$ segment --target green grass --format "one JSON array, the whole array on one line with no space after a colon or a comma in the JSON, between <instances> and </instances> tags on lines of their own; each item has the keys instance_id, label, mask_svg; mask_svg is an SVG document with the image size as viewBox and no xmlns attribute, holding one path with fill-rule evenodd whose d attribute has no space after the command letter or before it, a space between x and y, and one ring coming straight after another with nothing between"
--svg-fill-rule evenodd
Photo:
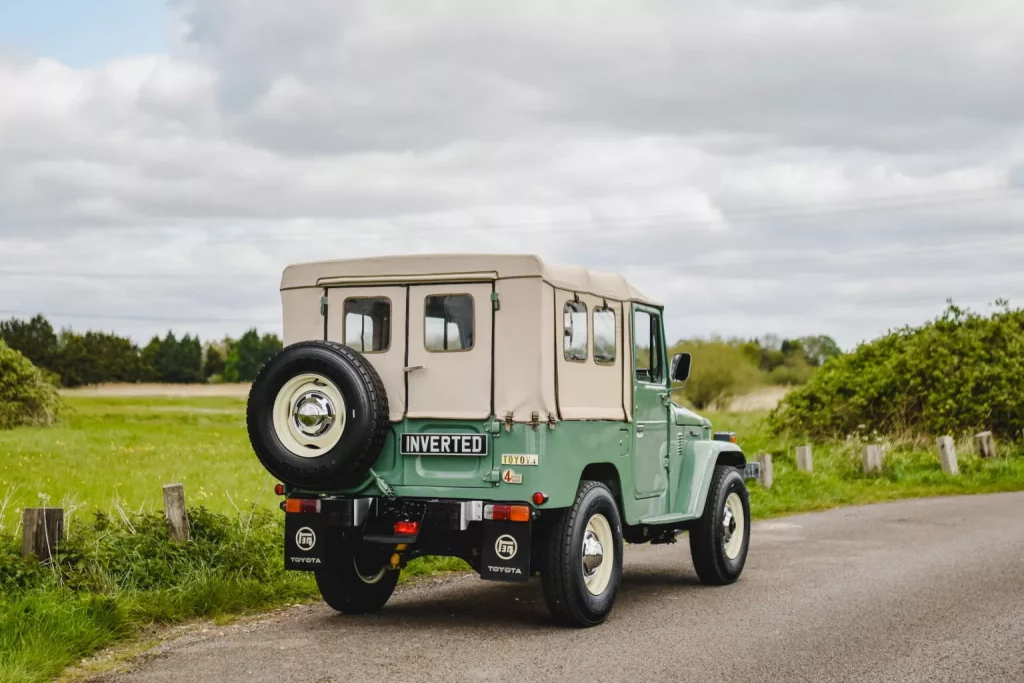
<instances>
[{"instance_id":1,"label":"green grass","mask_svg":"<svg viewBox=\"0 0 1024 683\"><path fill-rule=\"evenodd\" d=\"M184 483L188 503L223 512L234 511L234 506L244 509L251 502L273 506L277 500L273 493L274 480L252 455L244 424L244 398L102 398L68 397L68 411L61 423L49 429L21 428L0 432L0 497L11 488L15 489L8 511L39 504L39 493L48 495L52 505L67 499L85 505L84 510L109 509L118 500L127 509L162 509L162 484Z\"/></svg>"},{"instance_id":2,"label":"green grass","mask_svg":"<svg viewBox=\"0 0 1024 683\"><path fill-rule=\"evenodd\" d=\"M748 459L759 453L773 454L774 486L769 490L750 483L752 516L758 518L915 497L986 493L1024 490L1024 450L1017 444L1003 444L998 459L982 460L976 454L970 440L957 444L960 475L953 478L942 473L937 451L932 441L907 442L877 441L885 450L884 466L880 473L863 475L861 453L865 442L853 441L842 443L812 444L814 472L809 473L796 470L794 449L807 441L772 438L762 422L767 413L723 413L709 415L716 430L735 431Z\"/></svg>"}]
</instances>

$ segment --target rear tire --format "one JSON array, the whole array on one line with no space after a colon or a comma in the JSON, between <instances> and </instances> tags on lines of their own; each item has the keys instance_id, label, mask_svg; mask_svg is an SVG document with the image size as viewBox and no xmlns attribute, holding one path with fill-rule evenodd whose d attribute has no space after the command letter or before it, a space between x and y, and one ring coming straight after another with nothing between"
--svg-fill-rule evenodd
<instances>
[{"instance_id":1,"label":"rear tire","mask_svg":"<svg viewBox=\"0 0 1024 683\"><path fill-rule=\"evenodd\" d=\"M601 624L612 610L621 580L623 549L622 526L617 503L608 488L601 482L585 481L580 484L574 506L559 512L547 533L542 574L543 589L548 608L559 622L576 627L589 627Z\"/></svg>"},{"instance_id":2,"label":"rear tire","mask_svg":"<svg viewBox=\"0 0 1024 683\"><path fill-rule=\"evenodd\" d=\"M400 573L400 569L390 569L390 557L394 547L344 540L336 550L331 569L319 570L315 572L316 583L323 599L333 610L350 615L360 615L377 611L385 605L394 592Z\"/></svg>"},{"instance_id":3,"label":"rear tire","mask_svg":"<svg viewBox=\"0 0 1024 683\"><path fill-rule=\"evenodd\" d=\"M702 517L695 522L688 533L694 568L701 582L707 585L725 585L735 582L742 572L748 552L750 529L750 513L749 496L742 476L737 468L726 466L716 466Z\"/></svg>"}]
</instances>

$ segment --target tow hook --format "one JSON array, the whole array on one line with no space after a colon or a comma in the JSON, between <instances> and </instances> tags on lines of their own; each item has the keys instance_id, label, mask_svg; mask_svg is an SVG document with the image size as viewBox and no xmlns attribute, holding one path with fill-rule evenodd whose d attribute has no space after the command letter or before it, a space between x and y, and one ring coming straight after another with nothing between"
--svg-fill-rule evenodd
<instances>
[{"instance_id":1,"label":"tow hook","mask_svg":"<svg viewBox=\"0 0 1024 683\"><path fill-rule=\"evenodd\" d=\"M402 554L408 548L408 544L397 544L395 550L390 559L390 568L393 570L399 569L402 565Z\"/></svg>"}]
</instances>

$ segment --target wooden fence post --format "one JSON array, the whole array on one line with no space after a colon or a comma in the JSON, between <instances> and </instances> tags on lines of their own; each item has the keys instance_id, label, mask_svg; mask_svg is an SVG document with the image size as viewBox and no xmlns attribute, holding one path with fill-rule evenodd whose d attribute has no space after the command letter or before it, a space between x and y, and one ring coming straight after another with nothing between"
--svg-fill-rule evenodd
<instances>
[{"instance_id":1,"label":"wooden fence post","mask_svg":"<svg viewBox=\"0 0 1024 683\"><path fill-rule=\"evenodd\" d=\"M168 524L169 539L176 542L184 542L189 540L189 529L185 501L183 484L169 484L163 486L163 491L165 514Z\"/></svg>"},{"instance_id":2,"label":"wooden fence post","mask_svg":"<svg viewBox=\"0 0 1024 683\"><path fill-rule=\"evenodd\" d=\"M946 474L954 476L958 475L958 465L954 442L951 436L938 437L937 442L942 470Z\"/></svg>"},{"instance_id":3,"label":"wooden fence post","mask_svg":"<svg viewBox=\"0 0 1024 683\"><path fill-rule=\"evenodd\" d=\"M757 456L757 459L760 464L761 468L759 483L766 489L770 489L772 486L774 481L772 455L770 454L762 454Z\"/></svg>"},{"instance_id":4,"label":"wooden fence post","mask_svg":"<svg viewBox=\"0 0 1024 683\"><path fill-rule=\"evenodd\" d=\"M883 463L883 455L881 445L866 445L863 450L862 459L863 457L863 472L866 474L881 471Z\"/></svg>"},{"instance_id":5,"label":"wooden fence post","mask_svg":"<svg viewBox=\"0 0 1024 683\"><path fill-rule=\"evenodd\" d=\"M60 508L47 508L27 508L23 509L22 540L21 556L26 558L34 554L42 562L51 561L56 553L63 536L64 524L64 510Z\"/></svg>"},{"instance_id":6,"label":"wooden fence post","mask_svg":"<svg viewBox=\"0 0 1024 683\"><path fill-rule=\"evenodd\" d=\"M802 446L796 448L796 461L797 469L802 471L813 472L812 446L809 443L808 445Z\"/></svg>"},{"instance_id":7,"label":"wooden fence post","mask_svg":"<svg viewBox=\"0 0 1024 683\"><path fill-rule=\"evenodd\" d=\"M979 433L975 437L975 441L977 446L979 457L987 459L996 457L997 453L996 445L993 434L989 431Z\"/></svg>"}]
</instances>

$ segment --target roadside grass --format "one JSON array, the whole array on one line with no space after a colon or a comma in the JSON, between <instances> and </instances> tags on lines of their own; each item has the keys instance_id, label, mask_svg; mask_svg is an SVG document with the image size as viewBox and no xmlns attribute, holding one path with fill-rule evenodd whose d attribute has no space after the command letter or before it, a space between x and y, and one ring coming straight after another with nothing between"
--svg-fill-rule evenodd
<instances>
[{"instance_id":1,"label":"roadside grass","mask_svg":"<svg viewBox=\"0 0 1024 683\"><path fill-rule=\"evenodd\" d=\"M222 619L318 598L309 574L284 572L280 544L282 523L272 490L274 482L251 453L244 426L244 399L228 397L174 398L69 396L65 419L52 429L22 428L0 432L0 681L43 681L60 673L66 666L153 623L173 623L199 617ZM887 442L884 471L868 477L860 473L860 441L814 445L814 473L797 472L793 453L800 442L774 439L763 427L764 412L708 414L716 429L735 431L746 454L773 453L776 485L769 491L751 483L752 513L758 518L908 497L1024 490L1024 449L1001 444L1000 458L982 462L968 443L958 445L961 476L943 476L932 443ZM40 505L41 497L70 511L67 540L55 569L18 558L17 530L21 507ZM161 484L185 483L194 540L182 546L169 543L162 517ZM467 569L465 562L450 558L419 558L406 567L402 579Z\"/></svg>"},{"instance_id":2,"label":"roadside grass","mask_svg":"<svg viewBox=\"0 0 1024 683\"><path fill-rule=\"evenodd\" d=\"M933 442L927 440L857 439L836 443L813 443L813 473L796 470L795 449L807 441L772 438L762 421L767 412L709 414L714 430L735 431L746 456L751 459L758 453L769 453L773 455L774 485L769 491L753 482L749 483L752 517L761 518L906 498L987 493L1024 490L1024 448L1019 444L1000 444L1000 456L989 461L978 457L971 441L957 443L960 476L952 477L942 473L937 450ZM868 443L879 443L884 448L883 471L869 475L862 473L862 447Z\"/></svg>"}]
</instances>

